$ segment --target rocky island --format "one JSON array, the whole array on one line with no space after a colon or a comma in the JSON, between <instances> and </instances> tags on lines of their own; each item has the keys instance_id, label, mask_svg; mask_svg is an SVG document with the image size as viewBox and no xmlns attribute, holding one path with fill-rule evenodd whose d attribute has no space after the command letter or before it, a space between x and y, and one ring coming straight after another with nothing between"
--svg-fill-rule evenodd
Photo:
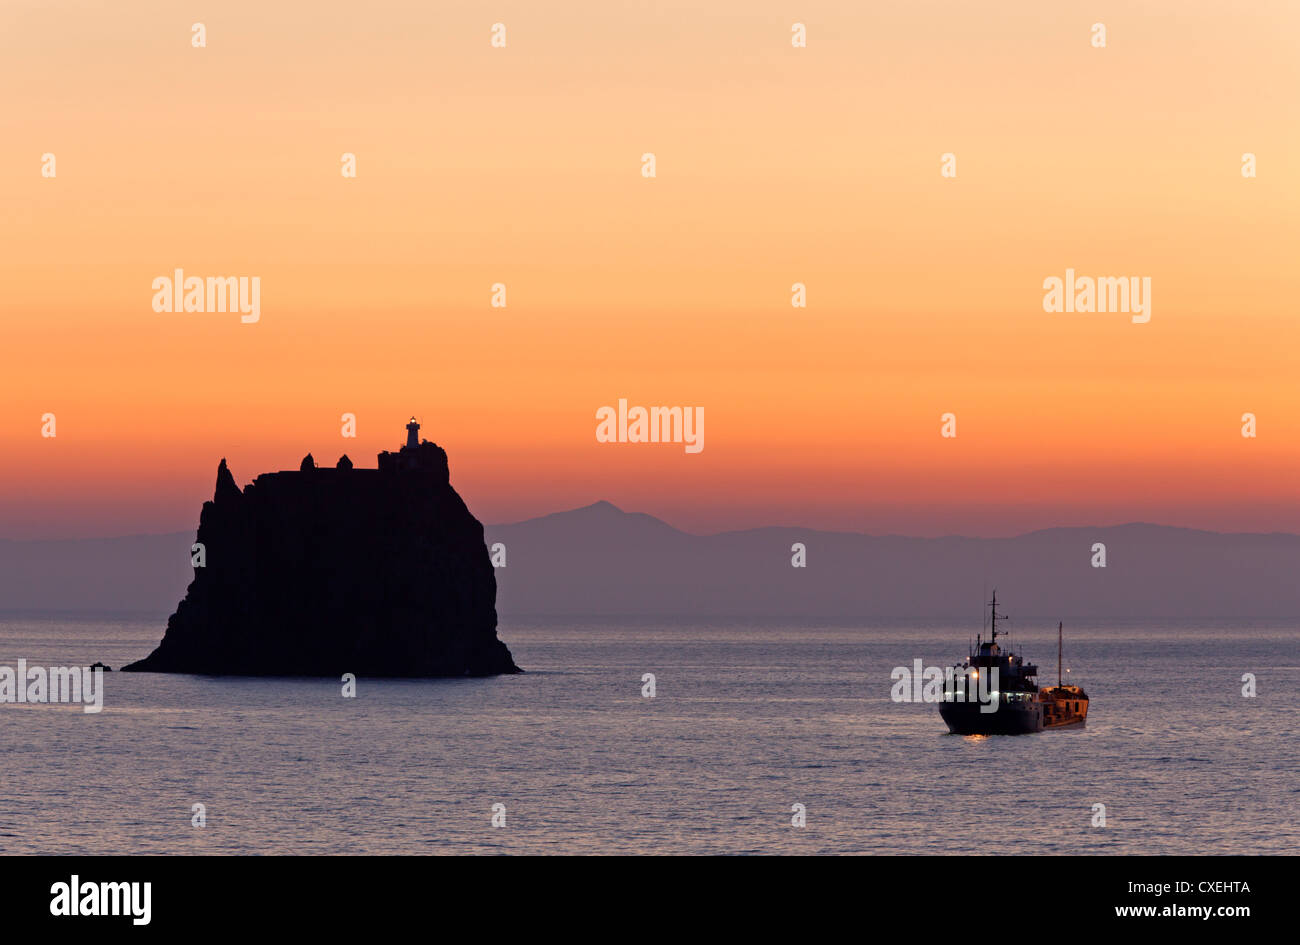
<instances>
[{"instance_id":1,"label":"rocky island","mask_svg":"<svg viewBox=\"0 0 1300 945\"><path fill-rule=\"evenodd\" d=\"M378 469L355 468L345 455L334 468L317 467L309 453L298 470L262 474L241 491L223 458L218 468L214 498L203 505L196 542L194 578L168 625L162 642L148 657L124 667L124 671L249 675L478 676L520 672L506 646L497 636L496 582L482 527L450 484L447 456L442 447L418 438L419 424L412 418L405 447L378 455Z\"/></svg>"}]
</instances>

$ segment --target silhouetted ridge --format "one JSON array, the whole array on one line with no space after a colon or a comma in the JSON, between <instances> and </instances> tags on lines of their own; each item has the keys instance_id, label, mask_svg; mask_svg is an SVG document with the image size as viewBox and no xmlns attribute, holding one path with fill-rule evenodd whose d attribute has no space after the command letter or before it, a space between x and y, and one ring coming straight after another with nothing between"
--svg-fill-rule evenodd
<instances>
[{"instance_id":1,"label":"silhouetted ridge","mask_svg":"<svg viewBox=\"0 0 1300 945\"><path fill-rule=\"evenodd\" d=\"M154 652L124 670L248 675L477 676L519 671L496 632L496 581L481 527L449 483L446 452L428 440L414 444L413 420L407 447L379 455L377 469L354 469L345 456L335 468L317 466L309 453L299 471L261 474L241 492L223 459L219 465L213 501L203 504L197 540L203 546L204 566L194 568L194 578Z\"/></svg>"}]
</instances>

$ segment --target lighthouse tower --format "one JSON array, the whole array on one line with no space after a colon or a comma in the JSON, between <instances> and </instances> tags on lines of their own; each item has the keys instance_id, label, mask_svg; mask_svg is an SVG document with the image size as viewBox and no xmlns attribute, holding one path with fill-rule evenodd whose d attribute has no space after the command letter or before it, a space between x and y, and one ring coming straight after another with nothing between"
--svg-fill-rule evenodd
<instances>
[{"instance_id":1,"label":"lighthouse tower","mask_svg":"<svg viewBox=\"0 0 1300 945\"><path fill-rule=\"evenodd\" d=\"M432 475L436 482L444 484L449 482L448 468L446 452L442 448L426 439L422 441L419 436L420 424L413 415L406 425L407 440L400 450L381 452L378 456L378 468L381 473L412 474L420 473Z\"/></svg>"}]
</instances>

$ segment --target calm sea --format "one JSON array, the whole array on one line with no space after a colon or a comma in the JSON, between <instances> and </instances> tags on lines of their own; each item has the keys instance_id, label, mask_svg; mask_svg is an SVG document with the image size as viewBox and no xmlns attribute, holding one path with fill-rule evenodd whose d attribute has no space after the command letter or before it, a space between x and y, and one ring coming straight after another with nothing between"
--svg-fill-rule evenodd
<instances>
[{"instance_id":1,"label":"calm sea","mask_svg":"<svg viewBox=\"0 0 1300 945\"><path fill-rule=\"evenodd\" d=\"M1300 842L1300 631L1281 622L1127 626L1094 624L1067 627L1065 663L1093 700L1087 728L1020 737L966 738L948 735L934 705L892 703L890 673L894 666L950 664L964 655L970 628L936 624L832 626L603 622L529 623L505 620L500 632L527 675L478 680L358 681L356 699L343 699L337 680L220 678L114 673L105 676L105 709L98 716L67 706L0 705L0 853L1039 853L1293 853ZM147 654L160 638L165 619L0 618L0 664L122 665ZM1046 620L1012 639L1055 680L1056 626ZM1242 674L1256 674L1258 697L1242 697ZM206 827L191 826L193 804L205 806ZM645 673L655 675L656 698L641 696ZM806 808L806 827L790 825L795 803ZM496 804L505 805L505 827L491 825ZM1105 804L1105 827L1093 826L1095 804Z\"/></svg>"}]
</instances>

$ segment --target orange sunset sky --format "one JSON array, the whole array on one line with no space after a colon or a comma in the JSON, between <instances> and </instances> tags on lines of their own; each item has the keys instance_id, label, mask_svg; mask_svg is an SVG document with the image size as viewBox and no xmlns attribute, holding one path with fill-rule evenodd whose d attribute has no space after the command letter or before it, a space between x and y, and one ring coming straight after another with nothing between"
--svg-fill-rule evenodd
<instances>
[{"instance_id":1,"label":"orange sunset sky","mask_svg":"<svg viewBox=\"0 0 1300 945\"><path fill-rule=\"evenodd\" d=\"M360 466L400 444L411 412L449 453L453 483L482 522L518 520L603 499L695 531L777 524L912 534L1011 534L1037 527L1144 520L1225 530L1300 530L1300 243L1300 5L1293 2L629 2L74 2L6 0L0 21L0 538L81 537L193 529L224 455L241 485L261 472L349 455ZM704 407L706 446L597 444L595 410L618 402ZM237 313L155 313L151 280L179 267L189 275L260 276L261 321L242 325ZM1151 278L1152 320L1139 326L1125 313L1044 313L1042 280L1066 272ZM494 282L507 284L508 308L489 307ZM357 439L340 437L342 413L357 414ZM808 308L790 306L792 283L807 284ZM1257 154L1258 178L1242 178L1242 153ZM957 415L957 438L940 437L942 413ZM794 22L807 24L808 48L791 47ZM357 155L357 178L340 175L342 153ZM1244 412L1258 416L1258 437L1240 435ZM1107 48L1090 45L1092 23L1106 24ZM957 178L939 175L944 152L956 154ZM657 178L641 176L642 153L656 154ZM206 25L206 48L191 46L192 23ZM57 437L40 436L45 412L57 416ZM57 177L42 177L42 154L55 154ZM496 22L506 24L506 48L489 44Z\"/></svg>"}]
</instances>

